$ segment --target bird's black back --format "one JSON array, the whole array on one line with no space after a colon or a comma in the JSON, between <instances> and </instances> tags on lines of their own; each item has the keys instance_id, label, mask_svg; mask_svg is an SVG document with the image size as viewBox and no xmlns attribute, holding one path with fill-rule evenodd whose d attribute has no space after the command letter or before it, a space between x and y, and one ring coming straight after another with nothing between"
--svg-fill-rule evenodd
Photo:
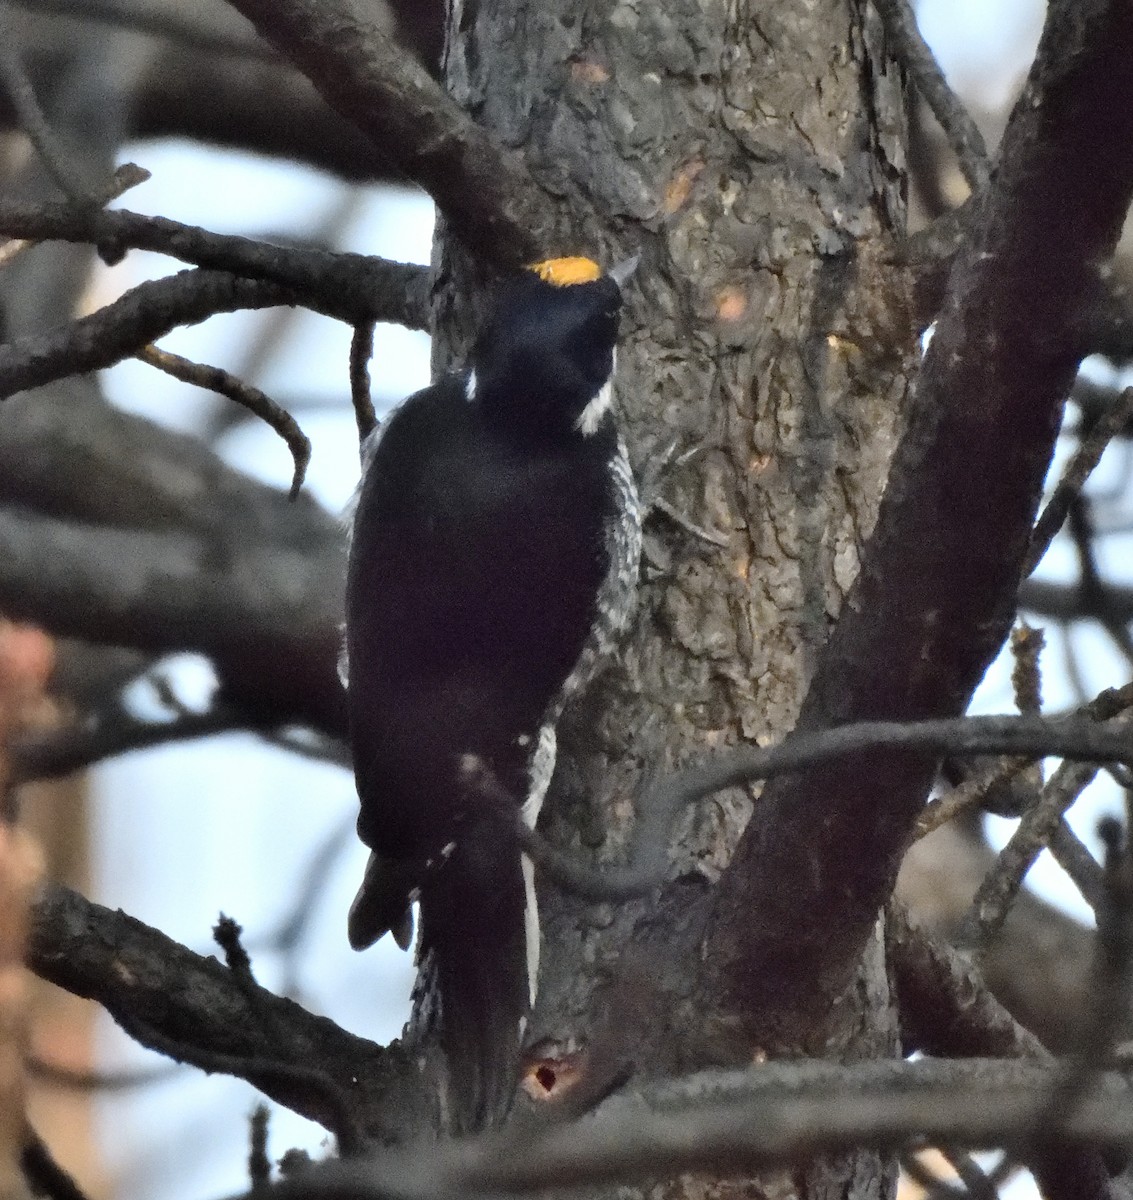
<instances>
[{"instance_id":1,"label":"bird's black back","mask_svg":"<svg viewBox=\"0 0 1133 1200\"><path fill-rule=\"evenodd\" d=\"M555 260L523 273L504 290L475 347L470 377L445 379L411 397L387 421L367 460L354 521L346 599L349 712L360 808L357 831L373 852L347 927L353 946L363 948L390 928L403 946L410 937L409 904L420 899L419 981L430 1026L437 1021L448 1068L448 1126L466 1132L503 1119L514 1095L522 1027L536 985L538 948L535 897L526 893L517 825L519 803L533 821L554 766L554 726L563 702L625 622L641 536L635 491L608 407L620 297L618 284L587 260ZM469 759L490 770L504 790L502 798L468 774Z\"/></svg>"},{"instance_id":2,"label":"bird's black back","mask_svg":"<svg viewBox=\"0 0 1133 1200\"><path fill-rule=\"evenodd\" d=\"M533 446L523 438L509 443L488 427L477 404L466 399L460 380L448 379L410 398L391 418L366 473L355 518L354 547L366 546L365 558L352 553L347 594L351 724L362 809L358 828L364 842L392 858L417 857L433 842L451 838L435 806L446 803L458 822L468 799L458 784L460 756L478 754L518 799L524 795L526 764L544 711L576 662L595 615L595 598L607 567L604 527L614 505L608 465L614 429Z\"/></svg>"}]
</instances>

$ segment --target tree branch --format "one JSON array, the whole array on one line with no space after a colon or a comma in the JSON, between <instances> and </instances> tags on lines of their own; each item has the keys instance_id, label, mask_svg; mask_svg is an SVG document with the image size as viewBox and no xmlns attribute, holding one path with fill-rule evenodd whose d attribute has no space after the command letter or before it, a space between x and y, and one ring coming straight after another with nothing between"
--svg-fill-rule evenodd
<instances>
[{"instance_id":1,"label":"tree branch","mask_svg":"<svg viewBox=\"0 0 1133 1200\"><path fill-rule=\"evenodd\" d=\"M24 337L0 346L0 398L68 376L110 366L181 325L194 324L220 312L279 306L307 306L323 314L353 323L358 317L346 297L304 296L293 290L268 281L242 278L224 272L196 269L141 284L93 314L39 336Z\"/></svg>"},{"instance_id":2,"label":"tree branch","mask_svg":"<svg viewBox=\"0 0 1133 1200\"><path fill-rule=\"evenodd\" d=\"M306 722L325 732L341 733L345 726L343 693L335 671L341 603L341 552L325 546L321 555L276 545L222 543L195 535L85 526L11 510L0 510L0 553L6 568L0 575L0 608L11 616L36 621L54 633L151 650L196 650L212 658L232 699L257 698L265 718Z\"/></svg>"},{"instance_id":3,"label":"tree branch","mask_svg":"<svg viewBox=\"0 0 1133 1200\"><path fill-rule=\"evenodd\" d=\"M289 1001L240 980L216 959L202 957L124 913L111 911L60 885L48 885L34 907L28 964L38 975L77 995L96 1000L138 1040L166 1053L175 1045L179 1061L244 1078L281 1104L331 1129L341 1118L324 1087L312 1087L302 1074L315 1062L359 1124L375 1137L396 1138L420 1128L428 1098L421 1096L416 1063L398 1044L382 1049Z\"/></svg>"},{"instance_id":4,"label":"tree branch","mask_svg":"<svg viewBox=\"0 0 1133 1200\"><path fill-rule=\"evenodd\" d=\"M306 74L329 105L359 127L382 155L432 196L454 232L472 251L502 266L516 266L537 256L540 250L530 231L550 225L554 206L517 158L503 150L441 89L420 63L390 40L352 0L229 0L274 47Z\"/></svg>"},{"instance_id":5,"label":"tree branch","mask_svg":"<svg viewBox=\"0 0 1133 1200\"><path fill-rule=\"evenodd\" d=\"M417 330L429 328L428 268L358 254L273 245L240 236L218 234L172 220L123 210L102 211L58 203L35 205L0 199L0 231L12 237L91 244L114 242L123 247L151 250L200 267L272 282L295 291L308 306L353 323L377 321L398 323Z\"/></svg>"},{"instance_id":6,"label":"tree branch","mask_svg":"<svg viewBox=\"0 0 1133 1200\"><path fill-rule=\"evenodd\" d=\"M1126 624L1133 620L1133 588L1108 583L1101 589L1088 590L1074 584L1061 584L1031 579L1022 584L1019 593L1019 607L1037 615L1063 621L1068 621L1092 618Z\"/></svg>"},{"instance_id":7,"label":"tree branch","mask_svg":"<svg viewBox=\"0 0 1133 1200\"><path fill-rule=\"evenodd\" d=\"M270 1189L277 1197L332 1197L336 1200L421 1200L472 1195L523 1194L565 1186L593 1187L707 1171L715 1177L747 1175L769 1167L803 1165L817 1155L869 1146L887 1149L913 1145L918 1135L932 1143L988 1148L1026 1140L1057 1073L1048 1065L999 1060L925 1061L910 1063L861 1063L846 1067L822 1062L768 1063L741 1073L710 1072L650 1088L635 1097L612 1097L592 1118L533 1131L529 1126L490 1137L443 1142L427 1150L385 1152L349 1162L326 1162ZM1116 1146L1133 1136L1133 1104L1123 1076L1110 1072L1095 1079L1079 1107L1052 1136Z\"/></svg>"},{"instance_id":8,"label":"tree branch","mask_svg":"<svg viewBox=\"0 0 1133 1200\"><path fill-rule=\"evenodd\" d=\"M1133 14L1124 3L1053 3L1030 80L1004 136L998 174L982 206L971 244L956 267L951 295L927 353L904 435L895 453L875 530L863 553L860 574L818 667L797 725L803 732L862 719L914 719L961 712L1009 629L1023 560L1067 392L1082 352L1080 320L1098 292L1097 266L1112 254L1133 189L1133 160L1115 150L1133 141ZM758 1037L798 1041L823 1020L850 981L934 776L936 756L923 753L875 752L769 784L718 890L707 955Z\"/></svg>"},{"instance_id":9,"label":"tree branch","mask_svg":"<svg viewBox=\"0 0 1133 1200\"><path fill-rule=\"evenodd\" d=\"M948 1057L1015 1057L1048 1060L1050 1056L1037 1037L1018 1023L987 987L977 966L947 943L923 929L898 900L890 905L887 929L887 945L897 990L902 1030L902 1051L908 1055L916 1049L926 1054Z\"/></svg>"},{"instance_id":10,"label":"tree branch","mask_svg":"<svg viewBox=\"0 0 1133 1200\"><path fill-rule=\"evenodd\" d=\"M311 455L311 443L291 414L262 391L220 368L196 362L151 345L138 350L137 358L179 380L224 396L248 410L274 430L286 444L292 456L294 466L289 498L294 500L301 490Z\"/></svg>"},{"instance_id":11,"label":"tree branch","mask_svg":"<svg viewBox=\"0 0 1133 1200\"><path fill-rule=\"evenodd\" d=\"M53 385L48 393L25 394L5 402L0 426L0 503L81 522L202 536L235 549L252 544L273 544L321 556L342 542L336 520L307 495L289 503L285 495L229 466L197 438L160 426L154 421L117 410L99 398L89 380L74 377Z\"/></svg>"},{"instance_id":12,"label":"tree branch","mask_svg":"<svg viewBox=\"0 0 1133 1200\"><path fill-rule=\"evenodd\" d=\"M255 713L241 706L218 704L201 713L187 713L165 721L147 721L134 717L115 697L101 712L89 715L80 722L20 735L7 748L11 764L11 776L14 783L60 778L126 752L205 737L236 729L244 730L255 723Z\"/></svg>"},{"instance_id":13,"label":"tree branch","mask_svg":"<svg viewBox=\"0 0 1133 1200\"><path fill-rule=\"evenodd\" d=\"M77 623L89 597L78 597L68 571L53 569L46 547L74 556L71 566L99 590L95 602L103 621L100 637L134 646L140 632L150 650L197 649L214 657L228 703L244 709L244 723L262 728L290 720L312 725L335 738L345 734L345 699L335 671L340 616L337 581L343 574L343 538L338 522L306 495L290 503L285 495L228 466L198 440L98 402L88 379L68 379L52 386L50 394L25 393L4 404L0 432L0 537L4 542L6 599L28 619L61 634L54 622L87 637ZM101 706L113 679L97 683L98 696L79 696L80 710ZM222 633L231 612L251 637L245 644ZM166 567L187 583L188 592L179 602L176 588L159 582ZM188 593L196 596L219 624L210 634L210 619L193 617ZM102 552L122 553L120 577L114 560L97 561ZM229 592L232 564L243 583ZM281 600L291 615L280 618L271 611ZM149 610L135 630L128 614ZM154 607L165 595L175 604L171 611ZM144 661L124 668L129 675L144 667ZM156 577L157 589L150 592L146 581ZM209 646L193 644L202 635Z\"/></svg>"},{"instance_id":14,"label":"tree branch","mask_svg":"<svg viewBox=\"0 0 1133 1200\"><path fill-rule=\"evenodd\" d=\"M983 190L990 178L987 150L981 133L948 83L931 50L919 32L915 15L908 0L873 0L885 24L886 32L894 44L895 55L908 69L919 91L943 130L950 146L955 154L964 178L973 192Z\"/></svg>"}]
</instances>

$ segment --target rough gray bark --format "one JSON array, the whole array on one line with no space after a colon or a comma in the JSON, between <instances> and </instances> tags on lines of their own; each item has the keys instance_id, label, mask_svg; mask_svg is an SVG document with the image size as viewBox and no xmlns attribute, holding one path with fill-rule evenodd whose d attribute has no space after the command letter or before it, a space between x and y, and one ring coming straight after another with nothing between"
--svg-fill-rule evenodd
<instances>
[{"instance_id":1,"label":"rough gray bark","mask_svg":"<svg viewBox=\"0 0 1133 1200\"><path fill-rule=\"evenodd\" d=\"M856 572L860 545L872 526L914 349L914 330L872 300L885 293L876 269L903 229L900 77L886 61L876 16L863 5L829 2L810 7L687 3L619 8L581 19L574 3L464 5L452 28L446 78L453 95L565 203L559 222L536 233L547 253L586 253L608 262L640 251L639 285L631 286L619 355L618 391L624 427L647 499L660 498L710 534L700 537L656 507L649 520L640 619L618 665L560 733L560 766L544 827L551 839L609 863L623 851L642 772L736 743L779 738L792 727L819 651ZM707 1063L745 1063L758 1051L725 1012L706 1016L695 988L706 900L752 811L752 794L738 789L696 807L672 841L672 877L659 905L593 905L542 888L546 966L529 1039L552 1057L587 1046L591 1075L609 1071L623 1055L647 1078ZM781 1052L881 1056L895 1052L895 1025L879 939L875 938L835 1023L774 1047ZM892 1173L873 1153L823 1162L798 1184L801 1194L886 1195ZM451 239L442 246L441 358L459 356L469 337L467 298L472 271Z\"/></svg>"}]
</instances>

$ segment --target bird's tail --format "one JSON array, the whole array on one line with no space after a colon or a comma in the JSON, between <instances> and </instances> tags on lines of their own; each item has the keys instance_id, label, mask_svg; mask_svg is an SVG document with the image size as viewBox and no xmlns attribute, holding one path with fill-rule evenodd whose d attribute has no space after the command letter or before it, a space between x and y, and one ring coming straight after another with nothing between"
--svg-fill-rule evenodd
<instances>
[{"instance_id":1,"label":"bird's tail","mask_svg":"<svg viewBox=\"0 0 1133 1200\"><path fill-rule=\"evenodd\" d=\"M518 1080L521 1036L530 1004L528 952L531 939L527 928L524 873L514 827L505 820L481 819L465 828L443 866L428 877L420 892L421 966L440 1027L440 1041L447 1061L449 1122L453 1133L469 1133L501 1123L512 1105Z\"/></svg>"}]
</instances>

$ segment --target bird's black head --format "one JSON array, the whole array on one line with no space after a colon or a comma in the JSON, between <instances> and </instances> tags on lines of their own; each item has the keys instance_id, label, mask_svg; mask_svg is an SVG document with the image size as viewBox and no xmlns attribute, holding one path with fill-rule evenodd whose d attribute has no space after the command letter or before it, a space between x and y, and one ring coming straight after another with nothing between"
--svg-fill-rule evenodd
<instances>
[{"instance_id":1,"label":"bird's black head","mask_svg":"<svg viewBox=\"0 0 1133 1200\"><path fill-rule=\"evenodd\" d=\"M474 377L470 387L488 415L503 422L553 436L576 430L585 435L595 431L608 409L621 298L619 281L586 258L553 259L528 268L501 288L492 318L480 333L473 356Z\"/></svg>"}]
</instances>

